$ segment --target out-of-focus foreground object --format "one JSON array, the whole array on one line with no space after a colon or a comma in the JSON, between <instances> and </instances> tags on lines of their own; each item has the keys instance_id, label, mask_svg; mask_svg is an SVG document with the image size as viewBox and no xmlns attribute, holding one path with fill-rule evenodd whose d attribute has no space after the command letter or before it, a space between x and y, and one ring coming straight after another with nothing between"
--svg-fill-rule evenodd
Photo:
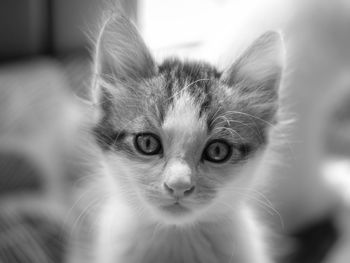
<instances>
[{"instance_id":1,"label":"out-of-focus foreground object","mask_svg":"<svg viewBox=\"0 0 350 263\"><path fill-rule=\"evenodd\" d=\"M67 81L57 63L49 59L38 60L0 68L0 217L0 262L10 263L15 262L63 262L67 248L68 228L65 224L64 219L69 199L69 190L64 187L65 180L64 157L73 144L77 135L77 128L81 118L78 104L68 89Z\"/></svg>"}]
</instances>

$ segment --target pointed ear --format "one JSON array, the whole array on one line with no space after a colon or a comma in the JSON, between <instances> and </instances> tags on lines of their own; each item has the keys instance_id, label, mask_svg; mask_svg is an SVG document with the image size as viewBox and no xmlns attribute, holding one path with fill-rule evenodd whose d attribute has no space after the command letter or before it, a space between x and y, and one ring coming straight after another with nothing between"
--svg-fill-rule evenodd
<instances>
[{"instance_id":1,"label":"pointed ear","mask_svg":"<svg viewBox=\"0 0 350 263\"><path fill-rule=\"evenodd\" d=\"M121 14L113 14L106 18L98 37L96 49L94 73L105 81L109 83L113 82L113 80L117 80L125 82L132 81L137 81L143 78L147 78L155 74L156 68L155 63L150 53L133 23Z\"/></svg>"},{"instance_id":2,"label":"pointed ear","mask_svg":"<svg viewBox=\"0 0 350 263\"><path fill-rule=\"evenodd\" d=\"M278 107L278 91L280 84L284 62L284 46L280 33L270 31L264 34L257 39L253 43L234 64L225 71L222 76L222 81L226 84L236 89L248 100L250 105L256 108L256 111L260 111L261 117L268 121L272 120Z\"/></svg>"},{"instance_id":3,"label":"pointed ear","mask_svg":"<svg viewBox=\"0 0 350 263\"><path fill-rule=\"evenodd\" d=\"M113 11L113 13L105 16L97 38L93 69L93 75L91 91L91 97L94 115L93 120L94 124L103 118L107 118L113 110L113 101L117 99L123 100L124 97L129 97L127 93L139 83L143 79L153 76L156 72L156 65L150 53L133 23L117 11Z\"/></svg>"},{"instance_id":4,"label":"pointed ear","mask_svg":"<svg viewBox=\"0 0 350 263\"><path fill-rule=\"evenodd\" d=\"M240 83L247 85L252 89L259 87L259 89L274 91L273 90L277 91L280 83L284 61L284 48L281 36L279 33L271 31L264 34L257 39L229 69L224 72L222 79L230 86Z\"/></svg>"},{"instance_id":5,"label":"pointed ear","mask_svg":"<svg viewBox=\"0 0 350 263\"><path fill-rule=\"evenodd\" d=\"M278 87L282 72L284 57L284 48L281 36L279 33L271 31L259 37L228 70L224 72L223 79L230 85L234 85L241 82L261 87L261 85L265 83L271 85L265 88L277 89Z\"/></svg>"}]
</instances>

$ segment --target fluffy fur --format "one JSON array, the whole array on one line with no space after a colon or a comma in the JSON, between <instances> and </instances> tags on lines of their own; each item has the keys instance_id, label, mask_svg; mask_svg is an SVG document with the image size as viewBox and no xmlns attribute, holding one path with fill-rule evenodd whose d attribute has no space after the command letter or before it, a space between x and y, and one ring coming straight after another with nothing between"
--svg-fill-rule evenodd
<instances>
[{"instance_id":1,"label":"fluffy fur","mask_svg":"<svg viewBox=\"0 0 350 263\"><path fill-rule=\"evenodd\" d=\"M273 261L267 247L263 229L247 201L248 193L256 191L256 181L262 174L260 168L268 153L269 130L276 121L278 106L278 92L283 66L283 49L279 34L270 31L258 38L234 64L222 73L209 64L168 59L157 66L134 26L125 17L113 14L107 18L98 37L95 61L95 78L93 82L94 99L99 116L94 132L100 150L101 164L98 175L88 184L100 196L94 222L96 233L92 262L128 262L133 263L146 262L192 262L211 263L215 262L266 263ZM232 153L229 159L222 163L212 163L202 158L207 144L214 140L223 140L230 145ZM162 152L157 155L147 156L140 154L135 146L135 136L141 133L155 133L162 145ZM192 186L189 194L175 198L164 185L174 183Z\"/></svg>"}]
</instances>

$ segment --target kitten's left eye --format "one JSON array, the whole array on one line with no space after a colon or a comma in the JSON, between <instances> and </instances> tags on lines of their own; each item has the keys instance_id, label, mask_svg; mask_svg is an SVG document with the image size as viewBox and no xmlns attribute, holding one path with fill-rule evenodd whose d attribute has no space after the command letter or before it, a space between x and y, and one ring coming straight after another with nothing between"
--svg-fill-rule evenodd
<instances>
[{"instance_id":1,"label":"kitten's left eye","mask_svg":"<svg viewBox=\"0 0 350 263\"><path fill-rule=\"evenodd\" d=\"M204 151L203 156L204 159L211 162L220 163L224 162L229 159L232 153L232 149L230 145L227 142L219 140L215 140L208 144Z\"/></svg>"},{"instance_id":2,"label":"kitten's left eye","mask_svg":"<svg viewBox=\"0 0 350 263\"><path fill-rule=\"evenodd\" d=\"M162 149L159 137L151 133L143 133L141 134L137 134L135 137L135 148L141 153L145 155L155 155L160 153Z\"/></svg>"}]
</instances>

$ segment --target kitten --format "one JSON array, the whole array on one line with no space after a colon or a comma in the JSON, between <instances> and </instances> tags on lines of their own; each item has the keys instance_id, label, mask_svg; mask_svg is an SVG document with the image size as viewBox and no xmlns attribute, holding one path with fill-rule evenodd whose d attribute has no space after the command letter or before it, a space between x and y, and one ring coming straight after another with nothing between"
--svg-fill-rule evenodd
<instances>
[{"instance_id":1,"label":"kitten","mask_svg":"<svg viewBox=\"0 0 350 263\"><path fill-rule=\"evenodd\" d=\"M167 59L160 65L156 64L133 24L121 15L111 15L105 22L98 37L95 61L95 75L93 90L98 119L94 132L100 151L100 172L90 183L93 194L99 204L95 210L94 227L96 236L92 262L162 263L167 262L213 263L217 262L264 263L273 262L264 237L264 227L260 225L247 201L247 190L255 190L256 185L263 175L262 166L269 152L268 143L270 125L277 122L278 94L283 65L283 48L280 34L273 32L266 33L256 40L234 64L223 72L208 64L197 62L184 62L177 59Z\"/></svg>"}]
</instances>

